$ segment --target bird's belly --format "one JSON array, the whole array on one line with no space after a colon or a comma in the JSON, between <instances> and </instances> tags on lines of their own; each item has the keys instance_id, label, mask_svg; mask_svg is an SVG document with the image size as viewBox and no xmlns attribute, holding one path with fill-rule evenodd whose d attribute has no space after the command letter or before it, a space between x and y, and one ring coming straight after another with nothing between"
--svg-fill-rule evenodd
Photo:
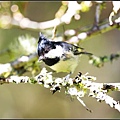
<instances>
[{"instance_id":1,"label":"bird's belly","mask_svg":"<svg viewBox=\"0 0 120 120\"><path fill-rule=\"evenodd\" d=\"M50 68L57 72L68 72L68 73L72 72L73 73L78 64L78 57L74 57L76 58L72 58L67 60L61 61L63 60L60 61L56 64L52 66L50 66Z\"/></svg>"}]
</instances>

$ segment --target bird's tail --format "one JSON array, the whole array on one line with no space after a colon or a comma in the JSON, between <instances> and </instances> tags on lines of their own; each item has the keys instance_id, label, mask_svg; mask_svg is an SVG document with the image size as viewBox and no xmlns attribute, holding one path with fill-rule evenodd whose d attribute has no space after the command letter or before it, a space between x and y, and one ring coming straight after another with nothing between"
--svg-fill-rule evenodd
<instances>
[{"instance_id":1,"label":"bird's tail","mask_svg":"<svg viewBox=\"0 0 120 120\"><path fill-rule=\"evenodd\" d=\"M79 53L81 54L85 54L90 56L94 54L84 51L83 51Z\"/></svg>"}]
</instances>

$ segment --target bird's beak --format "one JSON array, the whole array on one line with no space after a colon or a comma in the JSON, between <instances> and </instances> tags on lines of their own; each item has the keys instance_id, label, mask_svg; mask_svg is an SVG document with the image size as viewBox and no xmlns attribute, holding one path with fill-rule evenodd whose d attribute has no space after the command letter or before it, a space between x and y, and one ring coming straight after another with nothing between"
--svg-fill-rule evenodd
<instances>
[{"instance_id":1,"label":"bird's beak","mask_svg":"<svg viewBox=\"0 0 120 120\"><path fill-rule=\"evenodd\" d=\"M94 54L84 51L79 53L83 54L92 55Z\"/></svg>"},{"instance_id":2,"label":"bird's beak","mask_svg":"<svg viewBox=\"0 0 120 120\"><path fill-rule=\"evenodd\" d=\"M44 59L43 55L42 57L41 55L38 60L40 61Z\"/></svg>"}]
</instances>

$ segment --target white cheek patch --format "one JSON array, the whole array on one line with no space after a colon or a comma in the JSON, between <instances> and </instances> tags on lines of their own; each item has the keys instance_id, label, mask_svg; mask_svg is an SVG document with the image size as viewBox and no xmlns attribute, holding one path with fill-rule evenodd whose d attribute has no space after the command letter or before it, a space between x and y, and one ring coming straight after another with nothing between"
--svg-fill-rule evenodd
<instances>
[{"instance_id":1,"label":"white cheek patch","mask_svg":"<svg viewBox=\"0 0 120 120\"><path fill-rule=\"evenodd\" d=\"M51 58L60 57L61 57L64 52L62 47L58 45L57 44L56 49L54 49L50 50L46 55L45 53L45 57Z\"/></svg>"}]
</instances>

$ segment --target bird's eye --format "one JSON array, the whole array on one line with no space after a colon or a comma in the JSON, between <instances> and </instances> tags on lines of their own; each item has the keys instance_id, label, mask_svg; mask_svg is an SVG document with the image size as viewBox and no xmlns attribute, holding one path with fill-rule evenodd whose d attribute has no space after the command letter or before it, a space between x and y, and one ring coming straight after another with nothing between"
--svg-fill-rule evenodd
<instances>
[{"instance_id":1,"label":"bird's eye","mask_svg":"<svg viewBox=\"0 0 120 120\"><path fill-rule=\"evenodd\" d=\"M48 51L46 50L43 52L48 53Z\"/></svg>"},{"instance_id":2,"label":"bird's eye","mask_svg":"<svg viewBox=\"0 0 120 120\"><path fill-rule=\"evenodd\" d=\"M73 49L70 47L69 50L70 51Z\"/></svg>"}]
</instances>

